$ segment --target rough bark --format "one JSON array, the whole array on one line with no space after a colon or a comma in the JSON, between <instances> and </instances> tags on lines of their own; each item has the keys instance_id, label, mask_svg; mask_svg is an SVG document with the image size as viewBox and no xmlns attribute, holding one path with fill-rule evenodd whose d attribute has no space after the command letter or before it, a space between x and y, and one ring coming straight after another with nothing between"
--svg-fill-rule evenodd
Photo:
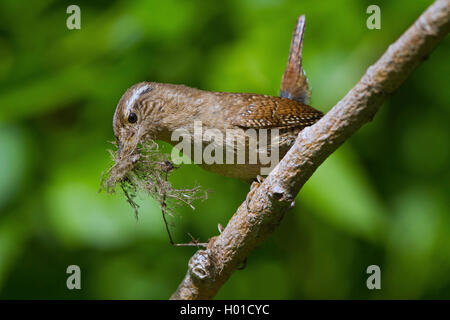
<instances>
[{"instance_id":1,"label":"rough bark","mask_svg":"<svg viewBox=\"0 0 450 320\"><path fill-rule=\"evenodd\" d=\"M299 135L295 144L260 186L254 189L247 206L245 202L240 206L220 235L211 239L206 250L198 250L189 261L187 274L170 299L212 299L220 288L229 278L233 272L255 247L270 235L280 222L301 188L323 161L358 130L364 124L370 121L388 96L395 92L417 66L423 62L438 44L448 34L450 27L450 0L436 0L397 41L391 45L379 60L369 68L357 84L317 123L303 130Z\"/></svg>"}]
</instances>

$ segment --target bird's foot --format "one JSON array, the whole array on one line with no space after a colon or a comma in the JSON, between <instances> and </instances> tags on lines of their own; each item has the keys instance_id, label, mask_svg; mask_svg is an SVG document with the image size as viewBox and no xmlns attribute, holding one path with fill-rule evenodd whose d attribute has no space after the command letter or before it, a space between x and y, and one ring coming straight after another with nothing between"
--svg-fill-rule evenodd
<instances>
[{"instance_id":1,"label":"bird's foot","mask_svg":"<svg viewBox=\"0 0 450 320\"><path fill-rule=\"evenodd\" d=\"M263 183L264 179L262 176L258 175L256 178L256 181L253 181L251 185L250 190L246 197L246 208L248 212L249 210L249 203L255 192L259 186Z\"/></svg>"}]
</instances>

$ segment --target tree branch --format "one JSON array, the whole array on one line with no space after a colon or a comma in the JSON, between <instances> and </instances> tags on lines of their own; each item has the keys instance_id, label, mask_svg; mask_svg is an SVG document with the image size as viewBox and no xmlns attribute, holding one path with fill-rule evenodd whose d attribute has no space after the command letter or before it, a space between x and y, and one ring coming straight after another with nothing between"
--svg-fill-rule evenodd
<instances>
[{"instance_id":1,"label":"tree branch","mask_svg":"<svg viewBox=\"0 0 450 320\"><path fill-rule=\"evenodd\" d=\"M198 250L190 260L186 276L170 299L212 299L236 268L256 246L269 236L280 222L301 188L325 159L329 156L364 124L370 121L386 98L396 90L419 64L423 62L440 41L448 34L450 27L450 0L436 0L415 22L383 55L376 63L369 68L357 84L317 123L301 131L294 145L261 185L253 191L247 207L245 202L240 206L220 235L211 239L206 250Z\"/></svg>"}]
</instances>

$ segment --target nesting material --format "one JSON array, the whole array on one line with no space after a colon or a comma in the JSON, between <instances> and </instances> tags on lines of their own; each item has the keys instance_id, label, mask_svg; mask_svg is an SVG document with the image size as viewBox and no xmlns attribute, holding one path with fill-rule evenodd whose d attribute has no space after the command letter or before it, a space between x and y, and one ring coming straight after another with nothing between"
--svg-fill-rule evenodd
<instances>
[{"instance_id":1,"label":"nesting material","mask_svg":"<svg viewBox=\"0 0 450 320\"><path fill-rule=\"evenodd\" d=\"M134 200L138 194L147 194L154 198L160 204L163 214L172 214L174 209L181 205L187 205L194 210L193 202L196 200L205 200L207 197L207 192L201 190L200 185L190 189L180 189L174 188L168 180L170 173L176 168L170 160L170 155L160 151L156 142L152 140L148 140L142 143L131 153L119 155L118 151L109 150L114 164L103 173L101 181L102 188L109 193L115 193L117 185L122 189L128 202L134 210L137 218L139 206Z\"/></svg>"}]
</instances>

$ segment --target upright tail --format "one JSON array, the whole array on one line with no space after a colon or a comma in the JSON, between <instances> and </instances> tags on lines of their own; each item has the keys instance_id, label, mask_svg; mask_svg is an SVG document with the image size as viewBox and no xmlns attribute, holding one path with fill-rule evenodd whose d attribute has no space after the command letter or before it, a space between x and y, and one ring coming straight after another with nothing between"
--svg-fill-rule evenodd
<instances>
[{"instance_id":1,"label":"upright tail","mask_svg":"<svg viewBox=\"0 0 450 320\"><path fill-rule=\"evenodd\" d=\"M310 92L307 78L303 69L302 68L302 52L303 40L305 25L305 16L302 15L297 19L297 23L293 33L290 49L288 61L284 74L283 74L280 91L280 97L288 98L302 103L307 104L310 96Z\"/></svg>"}]
</instances>

